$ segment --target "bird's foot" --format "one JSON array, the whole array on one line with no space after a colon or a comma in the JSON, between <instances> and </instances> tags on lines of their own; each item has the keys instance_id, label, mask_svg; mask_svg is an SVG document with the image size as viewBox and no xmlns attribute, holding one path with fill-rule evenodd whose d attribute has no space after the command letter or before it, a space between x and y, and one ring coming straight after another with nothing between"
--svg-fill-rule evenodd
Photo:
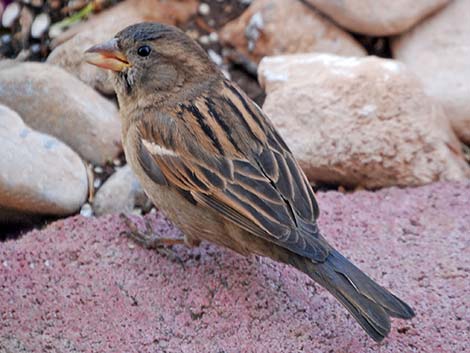
<instances>
[{"instance_id":1,"label":"bird's foot","mask_svg":"<svg viewBox=\"0 0 470 353\"><path fill-rule=\"evenodd\" d=\"M121 213L120 217L125 223L129 230L125 232L127 236L137 243L143 247L147 249L151 249L156 250L166 246L170 246L174 245L185 244L184 238L168 238L160 237L154 233L152 226L150 223L150 221L144 218L145 228L146 228L144 232L139 231L137 225L125 214Z\"/></svg>"},{"instance_id":2,"label":"bird's foot","mask_svg":"<svg viewBox=\"0 0 470 353\"><path fill-rule=\"evenodd\" d=\"M177 262L184 268L184 261L170 248L172 245L185 244L184 239L172 238L162 238L155 234L149 220L144 219L145 227L146 228L144 232L139 231L137 225L125 214L121 213L120 217L124 222L129 229L120 234L124 234L140 245L145 248L154 250L163 255L167 256L168 258Z\"/></svg>"}]
</instances>

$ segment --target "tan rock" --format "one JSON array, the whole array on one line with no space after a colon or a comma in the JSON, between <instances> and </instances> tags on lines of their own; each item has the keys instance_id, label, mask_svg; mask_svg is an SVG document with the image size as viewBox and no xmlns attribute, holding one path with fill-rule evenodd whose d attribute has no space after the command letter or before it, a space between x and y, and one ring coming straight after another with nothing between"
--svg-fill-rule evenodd
<instances>
[{"instance_id":1,"label":"tan rock","mask_svg":"<svg viewBox=\"0 0 470 353\"><path fill-rule=\"evenodd\" d=\"M120 142L120 124L117 108L109 101L101 96L91 88L59 67L46 64L30 62L4 65L0 65L0 103L7 105L19 113L26 123L34 129L54 136L60 139L71 147L85 159L96 164L102 164L118 155L122 149Z\"/></svg>"},{"instance_id":2,"label":"tan rock","mask_svg":"<svg viewBox=\"0 0 470 353\"><path fill-rule=\"evenodd\" d=\"M266 87L267 97L263 107L278 129L312 181L370 188L375 188L396 185L404 186L419 185L438 180L461 180L469 176L470 170L464 159L457 139L451 129L447 118L439 104L425 94L419 81L401 64L395 61L372 57L364 58L347 58L330 55L305 54L291 56L267 57L261 62L259 70L261 84Z\"/></svg>"},{"instance_id":3,"label":"tan rock","mask_svg":"<svg viewBox=\"0 0 470 353\"><path fill-rule=\"evenodd\" d=\"M341 1L323 0L305 0L322 12L329 16L337 23L345 28L354 32L361 33L373 36L384 36L400 34L407 30L424 18L442 7L452 0L397 0L393 1L387 0L345 0Z\"/></svg>"},{"instance_id":4,"label":"tan rock","mask_svg":"<svg viewBox=\"0 0 470 353\"><path fill-rule=\"evenodd\" d=\"M21 215L66 215L77 211L86 200L88 191L88 185L86 168L79 156L66 145L52 136L34 131L24 124L19 115L5 106L0 104L0 222L7 223L11 220L19 219Z\"/></svg>"},{"instance_id":5,"label":"tan rock","mask_svg":"<svg viewBox=\"0 0 470 353\"><path fill-rule=\"evenodd\" d=\"M470 145L470 22L468 17L470 13L470 0L455 0L443 10L421 23L410 32L392 42L393 53L397 59L403 61L424 83L425 92L442 103L452 123L454 130L461 140Z\"/></svg>"},{"instance_id":6,"label":"tan rock","mask_svg":"<svg viewBox=\"0 0 470 353\"><path fill-rule=\"evenodd\" d=\"M105 214L122 212L129 213L137 206L146 206L148 199L139 181L128 164L114 173L103 185L98 191L95 198L93 206L94 211L97 216L100 216Z\"/></svg>"},{"instance_id":7,"label":"tan rock","mask_svg":"<svg viewBox=\"0 0 470 353\"><path fill-rule=\"evenodd\" d=\"M255 0L245 12L237 19L229 23L221 30L220 37L222 43L233 46L240 52L254 61L258 62L265 56L270 55L287 54L307 52L325 52L349 56L365 56L365 51L350 35L338 28L306 5L297 0Z\"/></svg>"},{"instance_id":8,"label":"tan rock","mask_svg":"<svg viewBox=\"0 0 470 353\"><path fill-rule=\"evenodd\" d=\"M109 73L85 62L83 54L85 50L94 45L111 38L122 29L132 24L145 21L152 21L175 25L186 22L189 17L197 11L197 0L174 0L170 1L148 0L127 0L93 17L79 26L72 28L55 41L56 44L65 41L65 43L55 48L47 59L48 63L60 66L91 86L103 93L110 94L114 92Z\"/></svg>"}]
</instances>

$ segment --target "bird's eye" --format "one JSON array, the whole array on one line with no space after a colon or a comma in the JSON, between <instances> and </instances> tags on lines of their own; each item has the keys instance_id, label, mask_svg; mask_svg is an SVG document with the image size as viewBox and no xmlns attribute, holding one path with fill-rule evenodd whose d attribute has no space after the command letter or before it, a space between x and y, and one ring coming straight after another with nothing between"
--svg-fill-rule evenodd
<instances>
[{"instance_id":1,"label":"bird's eye","mask_svg":"<svg viewBox=\"0 0 470 353\"><path fill-rule=\"evenodd\" d=\"M144 46L139 47L137 51L137 54L142 57L145 57L149 55L151 51L151 49L148 45L144 45Z\"/></svg>"}]
</instances>

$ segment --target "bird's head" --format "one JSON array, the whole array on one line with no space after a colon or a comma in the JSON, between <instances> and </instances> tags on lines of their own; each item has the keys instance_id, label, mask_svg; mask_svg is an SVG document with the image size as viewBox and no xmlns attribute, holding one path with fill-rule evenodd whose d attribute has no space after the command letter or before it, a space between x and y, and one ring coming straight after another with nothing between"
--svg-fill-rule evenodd
<instances>
[{"instance_id":1,"label":"bird's head","mask_svg":"<svg viewBox=\"0 0 470 353\"><path fill-rule=\"evenodd\" d=\"M93 46L86 51L86 58L87 62L102 68L110 70L114 73L114 86L120 102L129 99L151 97L164 99L171 94L178 94L183 86L188 90L209 80L220 74L220 72L208 57L204 50L192 39L176 27L155 23L139 23L128 27L121 31L113 38L106 42Z\"/></svg>"}]
</instances>

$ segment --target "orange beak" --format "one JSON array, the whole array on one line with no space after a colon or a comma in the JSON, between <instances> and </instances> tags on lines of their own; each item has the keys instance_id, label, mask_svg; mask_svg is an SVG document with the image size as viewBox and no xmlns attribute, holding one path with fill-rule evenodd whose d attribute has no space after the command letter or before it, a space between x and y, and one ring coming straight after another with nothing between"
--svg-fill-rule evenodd
<instances>
[{"instance_id":1,"label":"orange beak","mask_svg":"<svg viewBox=\"0 0 470 353\"><path fill-rule=\"evenodd\" d=\"M119 49L117 40L118 39L114 38L106 42L94 46L85 51L85 60L89 63L105 69L108 69L116 72L120 72L131 65L128 61L126 56Z\"/></svg>"}]
</instances>

